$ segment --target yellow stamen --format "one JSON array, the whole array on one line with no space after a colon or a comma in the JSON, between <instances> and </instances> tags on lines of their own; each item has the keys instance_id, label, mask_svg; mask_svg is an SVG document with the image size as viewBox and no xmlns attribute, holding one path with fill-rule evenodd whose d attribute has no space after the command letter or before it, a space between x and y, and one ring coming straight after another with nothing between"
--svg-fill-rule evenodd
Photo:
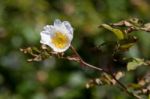
<instances>
[{"instance_id":1,"label":"yellow stamen","mask_svg":"<svg viewBox=\"0 0 150 99\"><path fill-rule=\"evenodd\" d=\"M52 38L52 43L58 48L64 48L68 45L69 41L68 37L64 34L60 32L56 32L54 36Z\"/></svg>"}]
</instances>

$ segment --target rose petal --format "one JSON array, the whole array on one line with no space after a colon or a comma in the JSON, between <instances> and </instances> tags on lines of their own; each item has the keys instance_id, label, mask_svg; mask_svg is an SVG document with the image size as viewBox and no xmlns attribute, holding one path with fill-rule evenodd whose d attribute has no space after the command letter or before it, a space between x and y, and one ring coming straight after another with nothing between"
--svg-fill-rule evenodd
<instances>
[{"instance_id":1,"label":"rose petal","mask_svg":"<svg viewBox=\"0 0 150 99\"><path fill-rule=\"evenodd\" d=\"M46 34L45 31L43 31L40 33L41 37L40 43L45 44L49 44L50 40L51 42L50 35Z\"/></svg>"},{"instance_id":2,"label":"rose petal","mask_svg":"<svg viewBox=\"0 0 150 99\"><path fill-rule=\"evenodd\" d=\"M44 30L48 31L52 31L50 30L54 29L54 26L50 25L46 25L45 27L44 25Z\"/></svg>"},{"instance_id":3,"label":"rose petal","mask_svg":"<svg viewBox=\"0 0 150 99\"><path fill-rule=\"evenodd\" d=\"M59 19L56 19L54 22L54 27L61 27L62 23Z\"/></svg>"},{"instance_id":4,"label":"rose petal","mask_svg":"<svg viewBox=\"0 0 150 99\"><path fill-rule=\"evenodd\" d=\"M73 34L73 28L72 27L68 21L64 21L63 23L68 31L69 31L69 33Z\"/></svg>"}]
</instances>

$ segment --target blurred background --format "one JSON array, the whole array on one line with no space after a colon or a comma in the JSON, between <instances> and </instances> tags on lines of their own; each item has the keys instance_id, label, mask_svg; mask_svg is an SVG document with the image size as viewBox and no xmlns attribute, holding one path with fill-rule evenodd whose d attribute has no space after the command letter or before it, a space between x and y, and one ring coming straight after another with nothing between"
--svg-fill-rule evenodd
<instances>
[{"instance_id":1,"label":"blurred background","mask_svg":"<svg viewBox=\"0 0 150 99\"><path fill-rule=\"evenodd\" d=\"M53 24L53 21L56 19L66 20L70 22L74 28L74 35L73 44L84 59L88 62L94 64L98 62L96 53L91 52L90 48L99 44L103 43L105 40L110 39L112 40L113 35L97 27L103 23L108 23L117 22L121 20L128 19L134 17L140 18L146 22L150 22L150 0L0 0L0 99L130 99L126 93L115 87L104 85L106 86L98 86L90 89L86 89L85 84L89 79L99 77L100 73L87 68L82 67L77 63L59 59L52 57L41 62L33 62L29 63L26 61L29 57L20 52L19 49L30 46L40 46L40 31L42 31L44 25L49 24ZM146 59L150 59L150 40L150 34L142 31L133 33L139 38L138 43L134 46L126 53L128 56L145 58ZM128 72L126 76L123 80L126 84L130 82L134 82L134 78L138 75L142 74L147 68L146 67L139 71L139 70Z\"/></svg>"}]
</instances>

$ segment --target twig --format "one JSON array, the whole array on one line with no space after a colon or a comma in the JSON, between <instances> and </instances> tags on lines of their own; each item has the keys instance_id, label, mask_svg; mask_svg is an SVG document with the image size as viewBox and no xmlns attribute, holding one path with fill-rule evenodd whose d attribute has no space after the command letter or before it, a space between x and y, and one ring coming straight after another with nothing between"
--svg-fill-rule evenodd
<instances>
[{"instance_id":1,"label":"twig","mask_svg":"<svg viewBox=\"0 0 150 99\"><path fill-rule=\"evenodd\" d=\"M124 90L127 94L134 97L138 99L143 99L141 97L136 94L135 95L132 91L131 93L126 86L118 80L116 78L112 73L103 69L96 66L90 64L84 61L78 53L75 48L71 45L70 49L71 47L71 49L78 58L79 59L75 59L73 60L79 62L83 65L89 67L96 70L104 72L112 76L112 77ZM71 60L68 58L67 58L67 59Z\"/></svg>"},{"instance_id":2,"label":"twig","mask_svg":"<svg viewBox=\"0 0 150 99\"><path fill-rule=\"evenodd\" d=\"M127 93L132 96L137 98L138 99L143 99L141 97L136 94L127 90L129 89L122 83L118 80L116 78L112 73L109 73L118 84L123 88L126 92Z\"/></svg>"}]
</instances>

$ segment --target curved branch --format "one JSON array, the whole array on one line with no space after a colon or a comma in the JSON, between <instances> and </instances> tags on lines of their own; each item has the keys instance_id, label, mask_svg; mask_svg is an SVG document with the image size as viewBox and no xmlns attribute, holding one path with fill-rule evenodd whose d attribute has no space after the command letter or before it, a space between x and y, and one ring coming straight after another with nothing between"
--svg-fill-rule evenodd
<instances>
[{"instance_id":1,"label":"curved branch","mask_svg":"<svg viewBox=\"0 0 150 99\"><path fill-rule=\"evenodd\" d=\"M134 97L138 99L143 99L141 97L134 93L129 91L127 87L122 83L118 80L116 78L112 73L103 69L96 66L90 64L84 61L78 53L75 48L71 45L70 47L71 49L78 58L79 59L74 58L76 59L72 59L73 61L79 62L83 65L93 69L96 70L107 73L107 74L111 75L114 80L122 87L122 90L123 88L125 92L129 95ZM65 59L71 60L71 57L70 59L69 57Z\"/></svg>"}]
</instances>

